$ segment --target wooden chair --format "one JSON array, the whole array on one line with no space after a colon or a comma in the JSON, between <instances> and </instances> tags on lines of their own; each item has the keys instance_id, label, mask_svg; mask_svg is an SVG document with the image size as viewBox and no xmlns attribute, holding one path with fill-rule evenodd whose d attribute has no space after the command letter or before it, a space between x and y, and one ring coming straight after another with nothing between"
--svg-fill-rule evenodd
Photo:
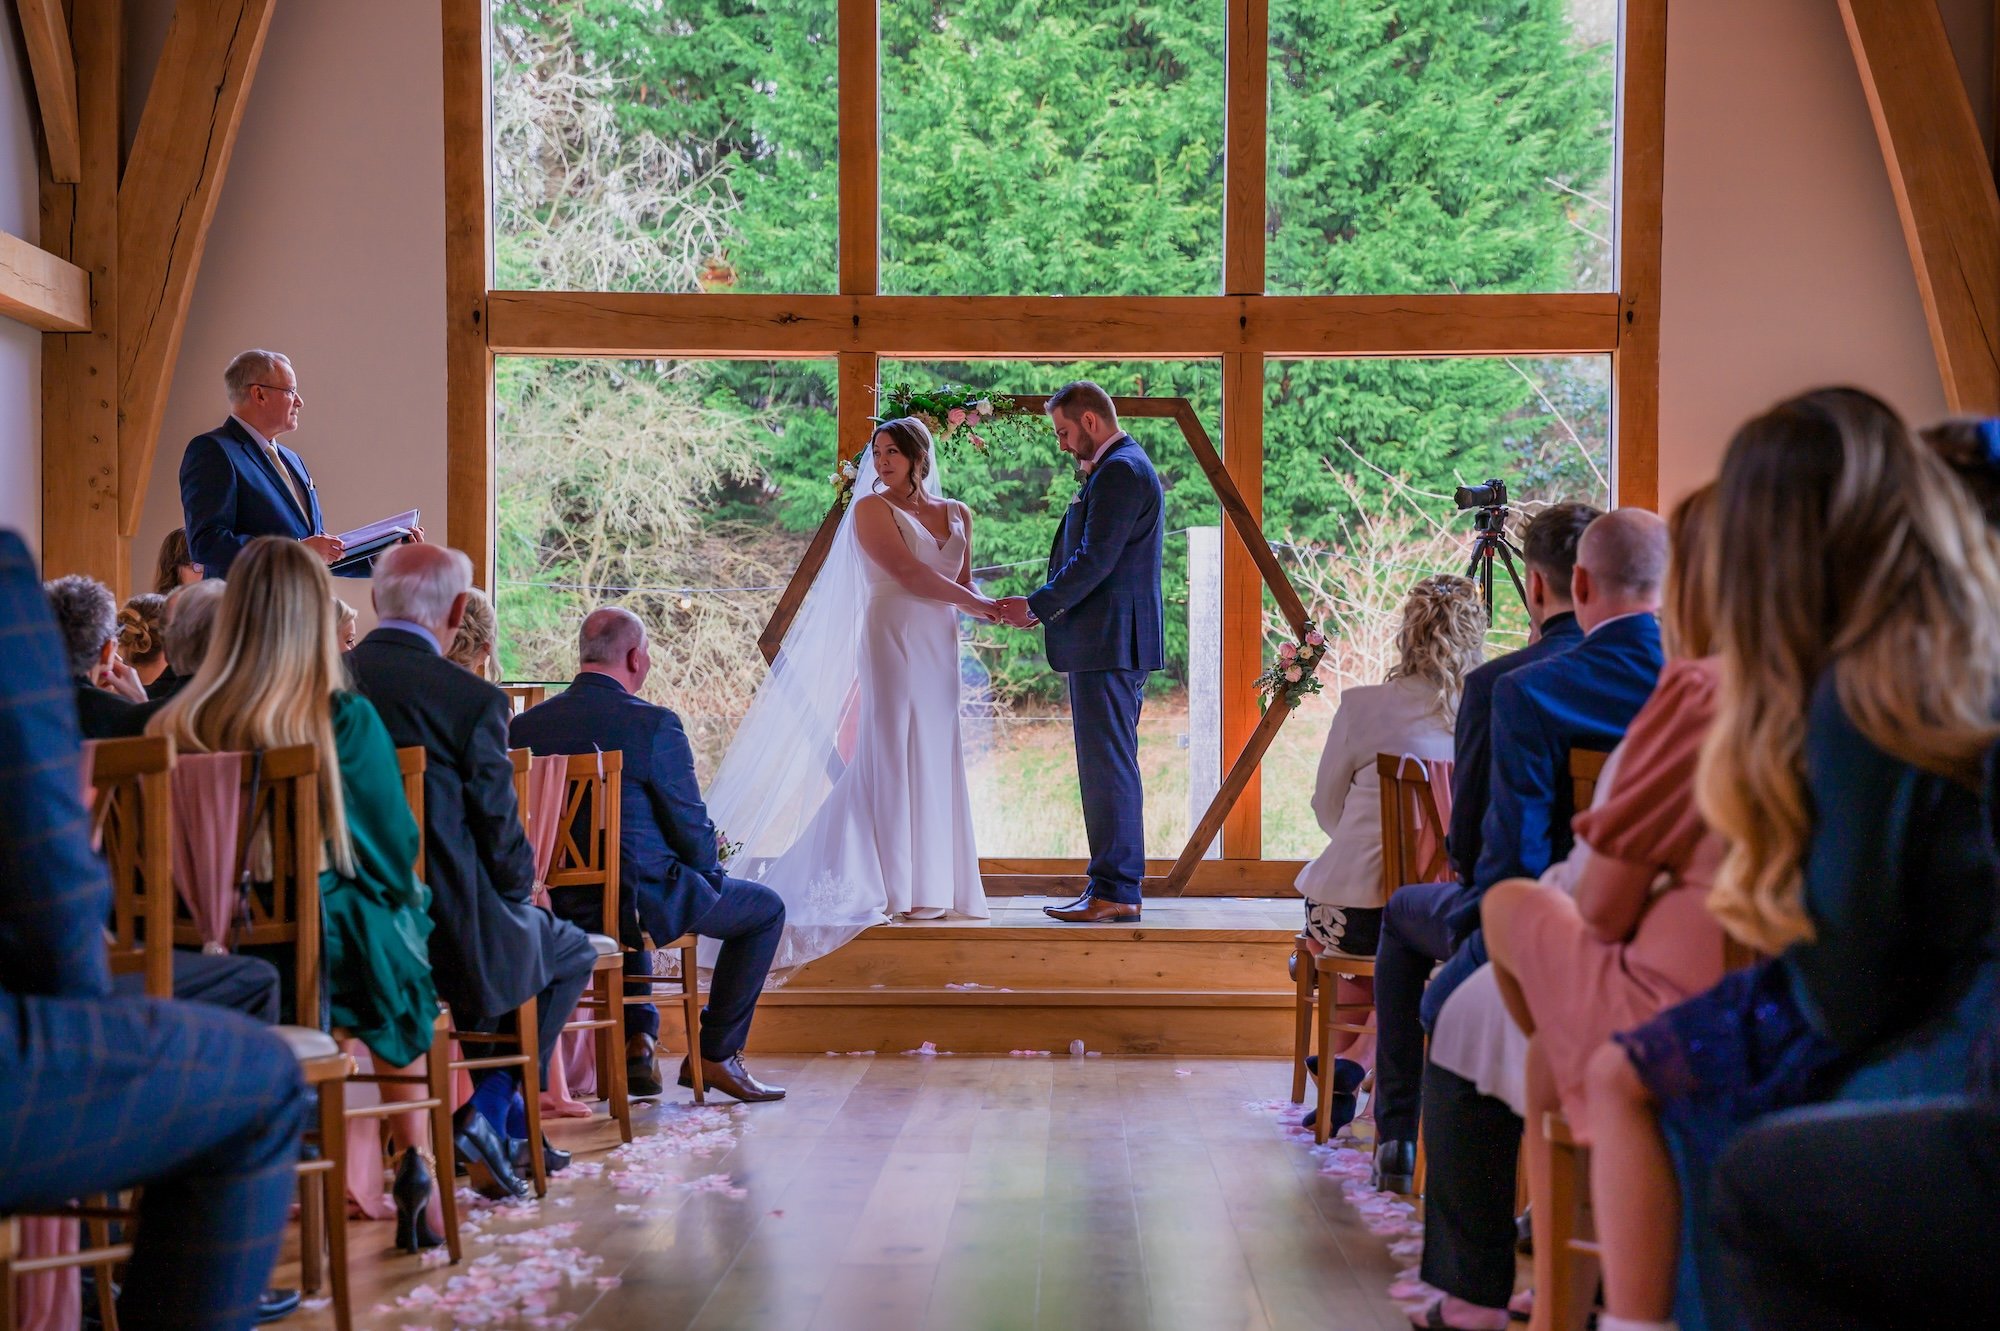
<instances>
[{"instance_id":1,"label":"wooden chair","mask_svg":"<svg viewBox=\"0 0 2000 1331\"><path fill-rule=\"evenodd\" d=\"M107 934L108 957L113 974L142 973L148 997L172 997L171 770L175 756L172 741L161 736L96 742L91 745L90 824L105 859L112 888L112 915ZM132 1224L135 1211L108 1198L90 1198L83 1204L0 1215L0 1331L13 1331L18 1322L18 1280L37 1273L87 1267L95 1270L100 1315L107 1331L116 1331L114 1265L131 1256L131 1244L109 1242L111 1223ZM30 1218L79 1220L88 1238L77 1252L26 1255L19 1221Z\"/></svg>"},{"instance_id":2,"label":"wooden chair","mask_svg":"<svg viewBox=\"0 0 2000 1331\"><path fill-rule=\"evenodd\" d=\"M616 928L619 918L620 872L619 849L622 821L622 753L616 751L569 756L562 819L548 881L551 892L595 889L600 897L600 919L608 931ZM705 1104L705 1092L699 1047L701 1000L697 963L697 936L690 932L664 944L648 941L652 949L678 951L680 959L679 993L669 998L682 1006L694 1103ZM620 979L607 990L619 999L605 1008L596 994L585 1000L601 1018L615 1010L616 1027L599 1029L600 1076L609 1062L620 1099L629 1099L624 1057L625 1007L657 1003L661 984L649 981L646 992L635 996L624 993L622 947L618 959Z\"/></svg>"},{"instance_id":3,"label":"wooden chair","mask_svg":"<svg viewBox=\"0 0 2000 1331\"><path fill-rule=\"evenodd\" d=\"M455 1263L460 1255L455 1189L451 1120L450 1073L505 1067L522 1067L524 1109L529 1133L529 1155L536 1196L547 1194L546 1160L540 1146L542 1135L539 1093L540 1073L537 996L531 994L517 1009L514 1033L463 1032L445 1015L440 1017L427 1061L429 1094L421 1101L379 1108L381 1115L427 1106L433 1115L434 1152L439 1159L439 1187L446 1223L448 1248ZM421 833L425 823L424 781L428 763L422 747L407 747L396 750L406 801ZM513 1046L512 1054L451 1059L448 1046L452 1043ZM421 834L413 870L421 880L425 867L424 844ZM416 1078L384 1075L361 1078L368 1081L411 1082Z\"/></svg>"},{"instance_id":4,"label":"wooden chair","mask_svg":"<svg viewBox=\"0 0 2000 1331\"><path fill-rule=\"evenodd\" d=\"M260 844L269 846L271 878L267 889L245 892L230 945L273 945L292 948L297 1025L274 1028L296 1055L304 1081L316 1094L318 1117L306 1138L318 1147L318 1157L300 1162L301 1287L311 1293L330 1282L335 1331L350 1331L352 1315L348 1270L344 1110L345 1084L354 1071L352 1062L321 1024L323 942L319 876L324 841L319 818L319 765L316 747L304 745L263 751L261 759L243 754L240 788L246 801L245 826L257 831L243 837L231 881L243 882L247 859L253 859ZM173 933L175 943L199 948L204 940L184 909L177 912Z\"/></svg>"},{"instance_id":5,"label":"wooden chair","mask_svg":"<svg viewBox=\"0 0 2000 1331\"><path fill-rule=\"evenodd\" d=\"M625 1142L632 1141L629 1086L625 1071L624 1050L627 1037L624 995L623 950L615 937L603 931L588 934L596 953L591 988L578 1002L578 1013L563 1027L564 1032L594 1031L598 1089ZM532 751L523 748L509 751L520 819L531 843L536 839L531 814L531 785ZM566 769L564 797L558 817L575 832L565 816L575 812L576 798ZM613 831L608 855L613 864L610 881L616 883L617 834ZM623 804L615 782L609 803ZM615 753L607 756L615 771L623 756ZM599 922L615 929L615 914Z\"/></svg>"},{"instance_id":6,"label":"wooden chair","mask_svg":"<svg viewBox=\"0 0 2000 1331\"><path fill-rule=\"evenodd\" d=\"M539 684L501 684L500 689L507 695L511 712L516 715L545 701L547 694L546 686Z\"/></svg>"},{"instance_id":7,"label":"wooden chair","mask_svg":"<svg viewBox=\"0 0 2000 1331\"><path fill-rule=\"evenodd\" d=\"M1290 964L1291 974L1295 987L1293 1062L1293 1078L1290 1099L1294 1104L1302 1102L1308 1078L1307 1060L1312 1050L1314 1018L1318 1000L1316 955L1308 948L1309 936L1302 930L1295 938Z\"/></svg>"},{"instance_id":8,"label":"wooden chair","mask_svg":"<svg viewBox=\"0 0 2000 1331\"><path fill-rule=\"evenodd\" d=\"M1436 811L1441 807L1430 790L1430 775L1425 765L1399 755L1377 754L1376 767L1380 789L1383 891L1385 904L1403 885L1439 881L1451 872L1444 839L1447 831ZM1318 1024L1321 1071L1315 1129L1315 1140L1323 1145L1330 1136L1333 1072L1330 1050L1334 1033L1364 1034L1373 1011L1372 1003L1341 1003L1338 998L1338 980L1372 980L1376 970L1374 957L1360 958L1323 953L1316 958ZM1421 1191L1421 1145L1419 1141L1419 1181L1415 1186ZM1426 829L1430 832L1428 854L1424 845ZM1294 1081L1303 1075L1302 1059Z\"/></svg>"},{"instance_id":9,"label":"wooden chair","mask_svg":"<svg viewBox=\"0 0 2000 1331\"><path fill-rule=\"evenodd\" d=\"M1537 1212L1535 1241L1539 1252L1546 1242L1549 1275L1538 1292L1532 1325L1538 1331L1570 1331L1585 1326L1595 1298L1599 1248L1594 1239L1594 1219L1590 1210L1589 1147L1578 1141L1563 1112L1550 1109L1533 1128L1542 1132L1550 1150L1550 1195L1547 1216ZM1570 753L1570 771L1575 809L1590 808L1609 754L1580 748ZM1737 970L1755 961L1755 952L1724 936L1724 969Z\"/></svg>"}]
</instances>

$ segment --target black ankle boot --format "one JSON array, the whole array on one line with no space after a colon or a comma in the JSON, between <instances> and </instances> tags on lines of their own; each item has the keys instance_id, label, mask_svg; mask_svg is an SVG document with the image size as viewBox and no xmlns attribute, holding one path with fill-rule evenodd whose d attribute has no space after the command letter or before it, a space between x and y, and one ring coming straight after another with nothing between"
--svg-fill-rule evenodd
<instances>
[{"instance_id":1,"label":"black ankle boot","mask_svg":"<svg viewBox=\"0 0 2000 1331\"><path fill-rule=\"evenodd\" d=\"M528 1184L517 1176L512 1167L507 1148L490 1124L469 1101L454 1114L454 1147L459 1161L465 1165L469 1181L478 1192L492 1200L525 1197L530 1190Z\"/></svg>"},{"instance_id":2,"label":"black ankle boot","mask_svg":"<svg viewBox=\"0 0 2000 1331\"><path fill-rule=\"evenodd\" d=\"M396 1246L399 1251L413 1253L441 1246L445 1240L430 1228L428 1205L433 1183L433 1173L423 1155L413 1146L405 1151L397 1168L391 1192L396 1206Z\"/></svg>"}]
</instances>

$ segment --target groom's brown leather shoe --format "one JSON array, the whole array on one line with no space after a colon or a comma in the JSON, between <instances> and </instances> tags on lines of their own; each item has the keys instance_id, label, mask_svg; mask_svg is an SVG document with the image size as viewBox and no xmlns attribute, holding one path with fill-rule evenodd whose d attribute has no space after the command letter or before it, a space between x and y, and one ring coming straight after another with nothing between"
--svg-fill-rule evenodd
<instances>
[{"instance_id":1,"label":"groom's brown leather shoe","mask_svg":"<svg viewBox=\"0 0 2000 1331\"><path fill-rule=\"evenodd\" d=\"M1126 904L1086 895L1067 905L1059 907L1044 907L1045 913L1054 919L1065 922L1136 922L1140 920L1142 908L1137 904Z\"/></svg>"},{"instance_id":2,"label":"groom's brown leather shoe","mask_svg":"<svg viewBox=\"0 0 2000 1331\"><path fill-rule=\"evenodd\" d=\"M784 1088L761 1083L744 1068L740 1053L720 1062L703 1058L702 1069L705 1089L719 1090L739 1101L747 1103L768 1102L783 1099L787 1093ZM692 1088L692 1078L688 1060L684 1057L680 1070L678 1084L683 1087Z\"/></svg>"}]
</instances>

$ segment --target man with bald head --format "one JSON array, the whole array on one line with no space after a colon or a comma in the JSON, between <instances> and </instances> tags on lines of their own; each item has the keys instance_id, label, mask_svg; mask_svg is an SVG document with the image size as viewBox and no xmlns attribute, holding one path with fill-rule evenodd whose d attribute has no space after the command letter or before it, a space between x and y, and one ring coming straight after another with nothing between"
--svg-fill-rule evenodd
<instances>
[{"instance_id":1,"label":"man with bald head","mask_svg":"<svg viewBox=\"0 0 2000 1331\"><path fill-rule=\"evenodd\" d=\"M726 876L719 858L719 836L701 797L690 744L678 715L638 696L652 667L648 634L642 622L628 610L607 606L588 615L579 634L579 672L569 689L514 719L511 742L540 754L622 752L620 917L615 930L626 948L628 977L650 976L652 947L690 933L720 940L698 1051L706 1085L747 1103L783 1098L784 1089L761 1083L745 1069L740 1056L764 982L781 939L785 915L782 898L761 884ZM657 1009L646 1005L628 1008L627 1076L632 1095L662 1092L656 1063ZM628 993L650 993L646 979L628 979ZM692 1069L684 1059L678 1084L692 1085ZM591 913L585 927L615 931ZM570 909L596 910L583 903L571 903Z\"/></svg>"},{"instance_id":2,"label":"man with bald head","mask_svg":"<svg viewBox=\"0 0 2000 1331\"><path fill-rule=\"evenodd\" d=\"M497 687L443 658L463 618L472 580L471 561L458 550L427 544L395 546L376 561L373 597L380 624L346 657L357 688L375 706L397 747L422 747L426 755L424 814L425 878L432 891L430 953L437 987L461 1030L500 1031L528 998L535 997L542 1081L562 1030L591 978L597 952L586 933L533 903L534 860L522 826L507 741L508 700ZM471 1103L498 1135L506 1133L515 1084L513 1068L484 1072ZM479 1156L488 1146L469 1113L458 1124ZM542 1145L549 1167L560 1167L568 1156ZM503 1158L497 1177L513 1162Z\"/></svg>"}]
</instances>

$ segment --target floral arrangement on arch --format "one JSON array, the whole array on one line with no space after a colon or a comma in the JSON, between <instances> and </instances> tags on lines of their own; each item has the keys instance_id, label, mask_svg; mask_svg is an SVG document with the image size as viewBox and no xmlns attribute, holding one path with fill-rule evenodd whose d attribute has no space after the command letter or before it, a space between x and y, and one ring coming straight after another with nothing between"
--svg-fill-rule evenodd
<instances>
[{"instance_id":1,"label":"floral arrangement on arch","mask_svg":"<svg viewBox=\"0 0 2000 1331\"><path fill-rule=\"evenodd\" d=\"M1314 621L1305 620L1300 640L1281 644L1275 662L1255 680L1254 685L1259 695L1271 700L1281 697L1290 708L1297 709L1307 695L1319 693L1324 687L1317 671L1324 662L1327 640Z\"/></svg>"},{"instance_id":2,"label":"floral arrangement on arch","mask_svg":"<svg viewBox=\"0 0 2000 1331\"><path fill-rule=\"evenodd\" d=\"M1015 444L1032 437L1041 421L1040 414L1015 406L1009 401L995 402L991 394L948 383L932 389L920 389L908 383L898 383L877 391L880 414L873 418L875 423L908 416L923 422L939 447L963 438L975 451L985 452L995 443Z\"/></svg>"}]
</instances>

